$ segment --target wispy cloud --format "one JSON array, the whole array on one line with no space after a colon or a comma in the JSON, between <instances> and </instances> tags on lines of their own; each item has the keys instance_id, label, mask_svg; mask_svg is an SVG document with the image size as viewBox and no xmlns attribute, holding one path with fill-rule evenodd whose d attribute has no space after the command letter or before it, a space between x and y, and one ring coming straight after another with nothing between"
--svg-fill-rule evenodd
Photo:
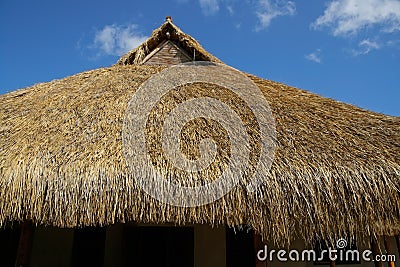
<instances>
[{"instance_id":1,"label":"wispy cloud","mask_svg":"<svg viewBox=\"0 0 400 267\"><path fill-rule=\"evenodd\" d=\"M325 27L329 28L334 36L344 36L353 35L366 28L376 26L382 31L387 32L400 31L400 1L396 0L333 0L327 7L323 15L318 18L312 25L313 28L321 28Z\"/></svg>"},{"instance_id":2,"label":"wispy cloud","mask_svg":"<svg viewBox=\"0 0 400 267\"><path fill-rule=\"evenodd\" d=\"M261 30L266 28L270 25L272 20L280 16L293 16L296 12L296 6L293 1L277 0L259 0L259 9L256 13L259 20L259 24L255 30Z\"/></svg>"},{"instance_id":3,"label":"wispy cloud","mask_svg":"<svg viewBox=\"0 0 400 267\"><path fill-rule=\"evenodd\" d=\"M220 9L219 2L218 0L199 0L199 3L202 10L203 14L208 15L212 15L216 14L219 10Z\"/></svg>"},{"instance_id":4,"label":"wispy cloud","mask_svg":"<svg viewBox=\"0 0 400 267\"><path fill-rule=\"evenodd\" d=\"M227 8L228 11L230 15L234 15L235 11L234 11L233 7L228 5Z\"/></svg>"},{"instance_id":5,"label":"wispy cloud","mask_svg":"<svg viewBox=\"0 0 400 267\"><path fill-rule=\"evenodd\" d=\"M356 56L361 55L365 55L371 52L371 51L380 49L382 47L378 42L369 40L370 39L365 39L361 41L360 41L358 45L358 49L356 49L352 50L353 55Z\"/></svg>"},{"instance_id":6,"label":"wispy cloud","mask_svg":"<svg viewBox=\"0 0 400 267\"><path fill-rule=\"evenodd\" d=\"M320 63L322 62L321 51L322 50L318 49L313 52L309 54L305 55L305 59L310 60L308 61L312 61L316 63Z\"/></svg>"},{"instance_id":7,"label":"wispy cloud","mask_svg":"<svg viewBox=\"0 0 400 267\"><path fill-rule=\"evenodd\" d=\"M96 32L94 40L93 48L98 49L100 53L103 53L107 55L115 55L119 56L124 54L130 50L136 47L146 40L148 38L141 34L138 30L138 26L134 24L123 26L114 24L110 25L107 25L102 29Z\"/></svg>"},{"instance_id":8,"label":"wispy cloud","mask_svg":"<svg viewBox=\"0 0 400 267\"><path fill-rule=\"evenodd\" d=\"M386 42L386 45L390 47L394 47L399 49L400 47L400 40L390 40Z\"/></svg>"}]
</instances>

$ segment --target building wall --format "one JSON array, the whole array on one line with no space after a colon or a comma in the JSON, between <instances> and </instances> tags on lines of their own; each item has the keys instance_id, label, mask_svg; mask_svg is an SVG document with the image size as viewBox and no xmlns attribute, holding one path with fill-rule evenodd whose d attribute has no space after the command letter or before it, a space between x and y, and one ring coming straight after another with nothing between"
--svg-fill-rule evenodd
<instances>
[{"instance_id":1,"label":"building wall","mask_svg":"<svg viewBox=\"0 0 400 267\"><path fill-rule=\"evenodd\" d=\"M71 266L71 262L74 234L74 229L64 229L52 227L37 227L34 232L31 260L30 266L35 267L51 267L55 266L62 267L67 267ZM210 225L194 225L194 267L226 267L225 252L225 227L212 228ZM124 266L123 259L123 244L124 224L118 224L107 227L105 244L104 263L105 267L113 267ZM157 246L156 241L153 245Z\"/></svg>"},{"instance_id":2,"label":"building wall","mask_svg":"<svg viewBox=\"0 0 400 267\"><path fill-rule=\"evenodd\" d=\"M226 236L225 231L225 227L222 226L214 228L208 225L195 225L194 229L195 231L194 241L195 257L195 262L194 267L226 267L226 246L225 242Z\"/></svg>"},{"instance_id":3,"label":"building wall","mask_svg":"<svg viewBox=\"0 0 400 267\"><path fill-rule=\"evenodd\" d=\"M73 237L74 229L64 229L52 227L36 227L34 231L32 248L30 264L31 267L51 267L55 266L60 267L71 267L71 261L73 241Z\"/></svg>"},{"instance_id":4,"label":"building wall","mask_svg":"<svg viewBox=\"0 0 400 267\"><path fill-rule=\"evenodd\" d=\"M34 229L33 242L30 267L34 267L71 266L72 252L74 236L74 229L63 229L52 227L38 227ZM194 225L194 267L230 267L226 265L226 244L225 227L221 227L213 228L208 225ZM104 266L124 266L123 260L123 253L124 249L123 245L124 225L119 224L107 227L105 243ZM309 267L318 266L311 262L280 262L275 259L273 262L268 262L267 267ZM397 259L396 266L400 266L399 256L397 246L394 238L390 238L391 247ZM301 251L306 248L304 244L301 240L297 240L291 245L289 250L294 249ZM362 262L362 264L350 265L336 265L343 267L353 267L357 266L364 267L374 267L374 262ZM271 243L267 243L268 250L274 249L279 250L280 248ZM366 249L371 249L367 247L360 246L359 251L361 252ZM385 254L383 241L379 244ZM383 266L388 266L386 262Z\"/></svg>"},{"instance_id":5,"label":"building wall","mask_svg":"<svg viewBox=\"0 0 400 267\"><path fill-rule=\"evenodd\" d=\"M123 224L118 224L111 226L107 227L105 246L104 265L104 267L108 267L108 266L112 267L116 267L123 266L123 255L122 255L124 250L123 247Z\"/></svg>"}]
</instances>

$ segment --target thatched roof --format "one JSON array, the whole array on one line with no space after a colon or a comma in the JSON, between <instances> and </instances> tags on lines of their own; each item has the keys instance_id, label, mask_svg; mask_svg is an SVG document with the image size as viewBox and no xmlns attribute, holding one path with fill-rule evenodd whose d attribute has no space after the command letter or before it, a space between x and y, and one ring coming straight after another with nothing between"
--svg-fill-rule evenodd
<instances>
[{"instance_id":1,"label":"thatched roof","mask_svg":"<svg viewBox=\"0 0 400 267\"><path fill-rule=\"evenodd\" d=\"M169 222L180 224L205 223L209 224L250 225L265 237L283 243L298 235L307 241L316 236L329 237L346 233L356 234L361 238L372 234L400 234L400 118L375 113L279 83L247 75L261 90L268 101L275 119L277 143L275 159L264 183L255 194L249 194L242 183L221 199L211 204L193 208L176 207L160 203L139 189L129 171L123 154L122 133L125 112L129 101L144 81L165 68L161 66L130 65L123 62L141 62L137 53L151 47L151 39L121 59L117 65L77 74L63 79L36 85L0 96L0 224L19 220L32 219L35 223L63 227L73 227L87 225L105 225L128 221L160 223ZM213 85L200 83L191 85L194 90L213 90ZM175 27L168 22L153 33L153 37L161 33L166 27ZM189 44L193 44L193 40L179 31L179 35ZM188 148L193 147L193 140L183 140ZM210 59L214 57L202 50L204 56ZM211 127L206 120L202 128Z\"/></svg>"},{"instance_id":2,"label":"thatched roof","mask_svg":"<svg viewBox=\"0 0 400 267\"><path fill-rule=\"evenodd\" d=\"M158 46L165 40L169 40L177 44L187 52L194 60L199 61L209 61L218 63L222 63L219 59L214 56L206 51L194 38L186 34L173 23L171 18L167 16L166 22L157 29L153 31L152 35L143 43L139 46L133 50L124 55L118 60L117 65L138 65L143 64L146 57L148 55Z\"/></svg>"}]
</instances>

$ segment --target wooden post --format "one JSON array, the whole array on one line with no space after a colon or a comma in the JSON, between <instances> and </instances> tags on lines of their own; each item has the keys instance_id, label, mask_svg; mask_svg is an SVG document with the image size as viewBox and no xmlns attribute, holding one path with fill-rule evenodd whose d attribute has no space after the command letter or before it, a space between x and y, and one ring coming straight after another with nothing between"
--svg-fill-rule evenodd
<instances>
[{"instance_id":1,"label":"wooden post","mask_svg":"<svg viewBox=\"0 0 400 267\"><path fill-rule=\"evenodd\" d=\"M330 267L336 267L336 260L334 260L332 261L331 259L330 263ZM335 253L336 255L335 256L339 255L336 253ZM331 256L333 255L328 255Z\"/></svg>"},{"instance_id":2,"label":"wooden post","mask_svg":"<svg viewBox=\"0 0 400 267\"><path fill-rule=\"evenodd\" d=\"M381 252L379 246L377 242L377 239L373 236L371 236L371 249L374 257L376 257L376 255L381 254ZM383 263L379 261L375 261L375 267L384 267Z\"/></svg>"},{"instance_id":3,"label":"wooden post","mask_svg":"<svg viewBox=\"0 0 400 267\"><path fill-rule=\"evenodd\" d=\"M264 250L264 244L260 235L254 231L253 238L254 236L254 241L255 259L255 263L256 261L255 267L266 267L267 265L267 260L263 261L258 260L257 255L257 254L259 250Z\"/></svg>"},{"instance_id":4,"label":"wooden post","mask_svg":"<svg viewBox=\"0 0 400 267\"><path fill-rule=\"evenodd\" d=\"M400 237L399 239L400 236L398 235L395 236L398 252L400 257Z\"/></svg>"},{"instance_id":5,"label":"wooden post","mask_svg":"<svg viewBox=\"0 0 400 267\"><path fill-rule=\"evenodd\" d=\"M33 234L33 229L32 222L28 220L26 220L22 223L21 228L19 243L16 258L15 267L25 267L29 266L32 246Z\"/></svg>"},{"instance_id":6,"label":"wooden post","mask_svg":"<svg viewBox=\"0 0 400 267\"><path fill-rule=\"evenodd\" d=\"M389 237L385 235L384 238L384 244L387 255L392 255L394 254L391 246ZM388 261L388 266L391 267L395 267L395 265L394 261L390 261L389 263Z\"/></svg>"}]
</instances>

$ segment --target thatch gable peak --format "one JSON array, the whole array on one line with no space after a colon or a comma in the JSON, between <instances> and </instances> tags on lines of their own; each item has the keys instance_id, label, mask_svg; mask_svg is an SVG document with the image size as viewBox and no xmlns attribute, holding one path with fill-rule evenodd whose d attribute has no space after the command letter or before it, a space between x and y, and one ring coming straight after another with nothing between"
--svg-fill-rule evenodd
<instances>
[{"instance_id":1,"label":"thatch gable peak","mask_svg":"<svg viewBox=\"0 0 400 267\"><path fill-rule=\"evenodd\" d=\"M166 45L174 51L171 57L179 58L175 60L161 60L160 65L170 65L190 61L208 61L222 63L219 59L209 53L192 37L186 34L172 22L172 18L168 15L165 21L158 29L154 30L151 36L143 43L136 48L130 51L119 59L116 65L142 65L149 61L150 58L159 52Z\"/></svg>"}]
</instances>

